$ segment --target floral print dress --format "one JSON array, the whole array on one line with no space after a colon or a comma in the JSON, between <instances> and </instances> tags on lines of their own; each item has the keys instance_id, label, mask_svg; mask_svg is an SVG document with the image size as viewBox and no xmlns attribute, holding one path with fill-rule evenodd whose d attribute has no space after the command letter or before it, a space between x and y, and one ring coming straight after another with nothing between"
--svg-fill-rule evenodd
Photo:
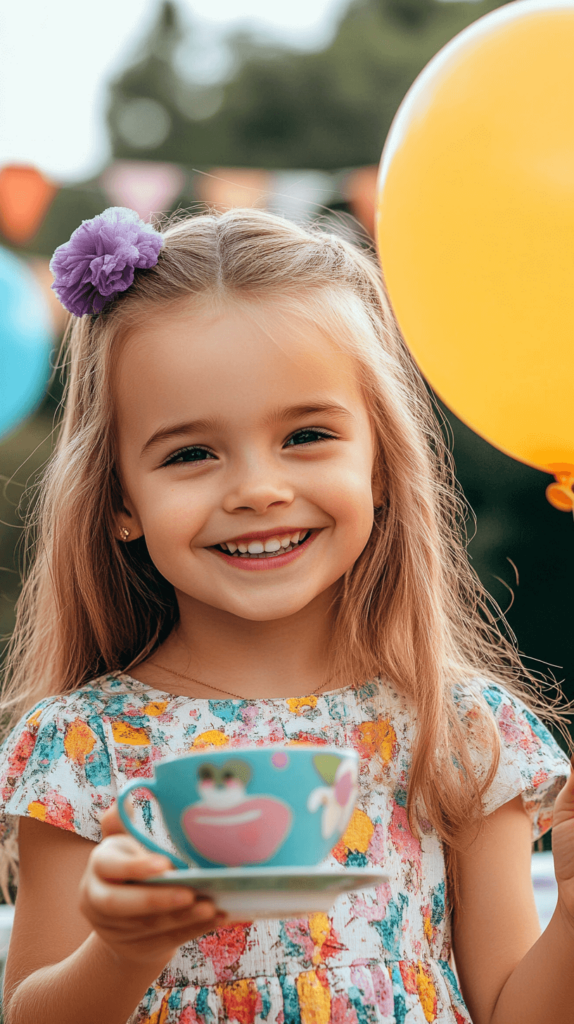
<instances>
[{"instance_id":1,"label":"floral print dress","mask_svg":"<svg viewBox=\"0 0 574 1024\"><path fill-rule=\"evenodd\" d=\"M216 1024L221 1021L248 1024L471 1024L452 966L450 917L445 900L445 868L441 842L430 825L418 840L408 828L406 798L413 734L413 718L405 699L382 680L312 697L253 700L211 700L169 695L125 675L109 675L62 696L42 700L13 730L0 752L1 840L5 841L21 815L32 816L97 842L100 838L99 816L127 779L151 777L155 760L205 748L306 741L356 748L361 760L359 801L346 831L330 857L334 865L382 865L390 877L389 884L338 898L330 916L320 912L300 919L233 924L182 946L136 1007L129 1024ZM495 716L502 742L501 765L484 801L486 814L521 793L535 839L550 827L554 800L569 775L569 761L537 717L499 685L476 682ZM144 792L134 799L137 826L169 849L170 844L156 806ZM470 740L476 705L461 689L460 710L468 721Z\"/></svg>"}]
</instances>

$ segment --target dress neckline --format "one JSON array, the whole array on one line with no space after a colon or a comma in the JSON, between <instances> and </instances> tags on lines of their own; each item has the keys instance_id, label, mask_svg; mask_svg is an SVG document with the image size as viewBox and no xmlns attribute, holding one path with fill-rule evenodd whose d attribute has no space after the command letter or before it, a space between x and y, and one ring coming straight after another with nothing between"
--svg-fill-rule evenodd
<instances>
[{"instance_id":1,"label":"dress neckline","mask_svg":"<svg viewBox=\"0 0 574 1024\"><path fill-rule=\"evenodd\" d=\"M205 703L230 703L239 704L243 703L252 704L285 702L289 700L304 700L314 696L318 700L325 697L345 694L351 691L357 691L360 687L356 684L352 683L342 687L317 694L303 694L299 696L285 697L271 697L249 698L230 697L226 698L195 697L185 694L174 694L169 691L160 689L125 672L109 673L108 678L114 678L134 684L142 690L159 695L160 699L185 699Z\"/></svg>"}]
</instances>

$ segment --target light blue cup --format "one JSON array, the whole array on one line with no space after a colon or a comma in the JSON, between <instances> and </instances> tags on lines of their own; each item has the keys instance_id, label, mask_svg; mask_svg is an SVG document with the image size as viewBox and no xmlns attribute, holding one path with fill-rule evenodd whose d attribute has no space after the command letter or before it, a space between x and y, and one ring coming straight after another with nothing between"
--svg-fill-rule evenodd
<instances>
[{"instance_id":1,"label":"light blue cup","mask_svg":"<svg viewBox=\"0 0 574 1024\"><path fill-rule=\"evenodd\" d=\"M200 751L181 758L164 760L155 764L153 780L133 779L118 794L118 810L126 829L150 850L167 855L179 869L197 865L203 868L257 866L310 866L320 863L342 836L354 808L357 795L358 757L354 750L322 746L300 746L296 745ZM184 859L177 858L135 827L124 804L134 790L145 790L157 800L170 837Z\"/></svg>"}]
</instances>

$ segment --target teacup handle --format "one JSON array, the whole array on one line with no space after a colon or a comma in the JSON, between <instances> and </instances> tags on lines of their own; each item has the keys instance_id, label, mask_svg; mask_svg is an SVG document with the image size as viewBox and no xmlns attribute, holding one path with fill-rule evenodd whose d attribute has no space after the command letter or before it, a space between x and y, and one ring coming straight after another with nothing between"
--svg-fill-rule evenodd
<instances>
[{"instance_id":1,"label":"teacup handle","mask_svg":"<svg viewBox=\"0 0 574 1024\"><path fill-rule=\"evenodd\" d=\"M189 869L189 864L185 862L172 853L163 849L150 838L135 827L125 808L125 803L127 798L133 790L144 790L157 799L157 795L154 788L153 782L145 782L141 779L135 778L118 793L117 802L118 811L122 822L131 835L150 850L168 857L178 869Z\"/></svg>"}]
</instances>

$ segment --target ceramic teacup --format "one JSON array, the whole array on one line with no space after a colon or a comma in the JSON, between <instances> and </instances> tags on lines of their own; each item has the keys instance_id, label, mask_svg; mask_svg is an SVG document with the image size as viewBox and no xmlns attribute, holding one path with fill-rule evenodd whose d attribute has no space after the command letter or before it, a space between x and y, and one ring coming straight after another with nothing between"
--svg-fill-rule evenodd
<instances>
[{"instance_id":1,"label":"ceramic teacup","mask_svg":"<svg viewBox=\"0 0 574 1024\"><path fill-rule=\"evenodd\" d=\"M257 866L293 867L318 865L341 837L351 816L357 796L358 758L354 750L323 746L290 745L195 752L180 758L156 762L153 780L132 779L118 795L118 809L124 825L132 835L150 849L168 855L179 869L195 865L203 868ZM133 790L145 790L157 800L169 834L182 859L176 858L135 827L125 808L126 799Z\"/></svg>"}]
</instances>

